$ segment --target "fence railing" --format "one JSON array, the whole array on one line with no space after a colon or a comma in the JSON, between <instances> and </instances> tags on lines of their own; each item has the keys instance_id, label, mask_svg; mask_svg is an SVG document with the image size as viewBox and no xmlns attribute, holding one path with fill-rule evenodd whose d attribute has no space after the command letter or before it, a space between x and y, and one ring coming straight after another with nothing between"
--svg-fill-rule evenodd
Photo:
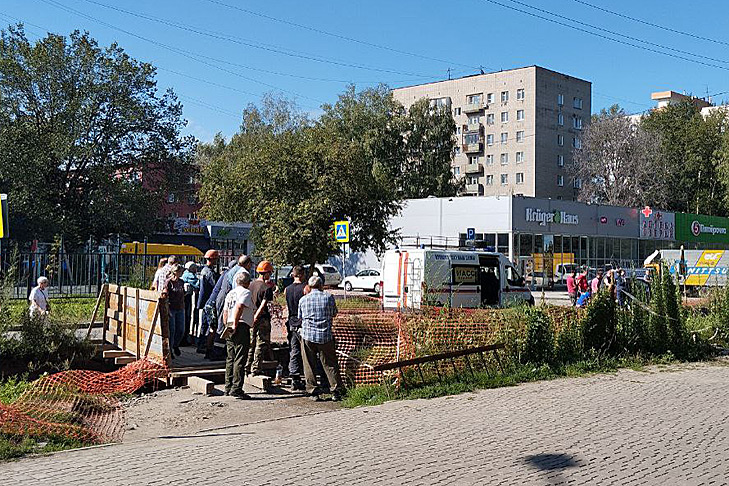
<instances>
[{"instance_id":1,"label":"fence railing","mask_svg":"<svg viewBox=\"0 0 729 486\"><path fill-rule=\"evenodd\" d=\"M26 299L39 277L44 276L49 279L48 293L50 298L97 296L102 287L106 283L121 285L127 284L140 288L149 288L161 255L141 254L126 254L118 252L67 252L63 251L15 252L8 248L2 248L0 255L0 277L8 276L10 280L6 284L10 291L10 297L14 299ZM191 256L183 257L181 263L195 259Z\"/></svg>"}]
</instances>

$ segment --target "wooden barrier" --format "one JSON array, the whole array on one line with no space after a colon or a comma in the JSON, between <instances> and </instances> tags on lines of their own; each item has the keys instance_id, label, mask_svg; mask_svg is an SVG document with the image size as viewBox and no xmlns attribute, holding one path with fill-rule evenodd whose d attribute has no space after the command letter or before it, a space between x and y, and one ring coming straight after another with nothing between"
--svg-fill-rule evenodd
<instances>
[{"instance_id":1,"label":"wooden barrier","mask_svg":"<svg viewBox=\"0 0 729 486\"><path fill-rule=\"evenodd\" d=\"M169 332L169 316L166 299L154 291L107 284L102 289L97 304L99 309L104 302L103 309L104 324L102 342L111 344L119 349L103 351L105 358L114 358L120 365L125 363L146 357L171 367Z\"/></svg>"}]
</instances>

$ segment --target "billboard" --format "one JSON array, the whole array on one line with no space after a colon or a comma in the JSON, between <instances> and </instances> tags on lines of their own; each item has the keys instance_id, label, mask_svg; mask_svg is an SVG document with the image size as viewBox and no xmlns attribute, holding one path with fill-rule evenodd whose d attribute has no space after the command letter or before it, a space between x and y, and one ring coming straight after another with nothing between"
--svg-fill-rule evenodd
<instances>
[{"instance_id":1,"label":"billboard","mask_svg":"<svg viewBox=\"0 0 729 486\"><path fill-rule=\"evenodd\" d=\"M722 243L729 243L729 218L686 213L679 213L675 215L676 223L676 239L680 241L693 242Z\"/></svg>"},{"instance_id":2,"label":"billboard","mask_svg":"<svg viewBox=\"0 0 729 486\"><path fill-rule=\"evenodd\" d=\"M640 219L639 236L641 239L672 240L676 240L676 219L674 213L651 209L650 207L645 207L640 213Z\"/></svg>"}]
</instances>

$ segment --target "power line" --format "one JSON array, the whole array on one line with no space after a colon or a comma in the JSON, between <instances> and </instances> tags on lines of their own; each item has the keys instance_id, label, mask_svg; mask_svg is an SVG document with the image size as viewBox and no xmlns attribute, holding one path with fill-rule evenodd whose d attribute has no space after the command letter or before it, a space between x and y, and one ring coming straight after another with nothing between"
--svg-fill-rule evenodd
<instances>
[{"instance_id":1,"label":"power line","mask_svg":"<svg viewBox=\"0 0 729 486\"><path fill-rule=\"evenodd\" d=\"M446 60L394 48L384 45L374 43L313 27L283 19L271 16L233 5L217 0L206 0L212 3L258 17L307 30L320 34L370 47L406 55L427 60L440 62L446 64L456 65L478 70L483 66L474 66ZM489 67L488 70L496 70Z\"/></svg>"},{"instance_id":2,"label":"power line","mask_svg":"<svg viewBox=\"0 0 729 486\"><path fill-rule=\"evenodd\" d=\"M592 8L601 11L623 18L639 23L653 27L670 32L690 37L697 39L722 45L729 46L729 42L725 42L720 40L710 38L668 27L631 16L618 12L610 10L600 6L592 4L582 0L573 0L575 2Z\"/></svg>"},{"instance_id":3,"label":"power line","mask_svg":"<svg viewBox=\"0 0 729 486\"><path fill-rule=\"evenodd\" d=\"M574 30L592 35L603 39L666 56L675 58L706 66L725 70L729 70L728 67L714 64L663 51L649 47L614 38L586 29L544 16L506 4L500 2L496 0L483 0L483 1L525 14L526 15L560 25ZM559 18L563 18L570 21L581 24L590 25L565 17L513 0L512 2L529 7L535 10L544 12ZM620 37L629 37L622 34L616 33ZM676 50L668 47L664 47L667 49ZM649 42L638 40L647 44ZM600 30L606 31L605 29L597 28ZM721 62L729 62L727 61L718 61Z\"/></svg>"},{"instance_id":4,"label":"power line","mask_svg":"<svg viewBox=\"0 0 729 486\"><path fill-rule=\"evenodd\" d=\"M369 66L318 56L310 54L287 50L278 46L264 44L248 39L233 36L223 33L208 30L204 30L191 26L148 15L142 14L92 0L82 0L89 3L139 18L167 25L175 28L220 40L222 40L253 48L301 59L352 68L359 69L431 79L432 76Z\"/></svg>"},{"instance_id":5,"label":"power line","mask_svg":"<svg viewBox=\"0 0 729 486\"><path fill-rule=\"evenodd\" d=\"M225 109L216 105L211 104L197 98L182 94L178 93L178 97L185 99L192 103L209 109L216 112L236 118L238 120L242 120L242 114L233 112Z\"/></svg>"}]
</instances>

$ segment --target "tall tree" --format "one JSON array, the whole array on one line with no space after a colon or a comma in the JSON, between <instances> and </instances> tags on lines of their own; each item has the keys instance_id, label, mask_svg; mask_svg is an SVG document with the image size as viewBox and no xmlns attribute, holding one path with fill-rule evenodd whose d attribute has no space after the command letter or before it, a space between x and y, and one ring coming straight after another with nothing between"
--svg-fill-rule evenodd
<instances>
[{"instance_id":1,"label":"tall tree","mask_svg":"<svg viewBox=\"0 0 729 486\"><path fill-rule=\"evenodd\" d=\"M660 140L654 132L648 132L632 121L618 105L613 105L609 110L603 109L599 114L593 115L591 123L585 129L581 138L582 146L574 151L573 163L571 169L572 175L583 182L578 196L581 201L623 206L641 206L646 204L665 207L670 191L667 186L668 170L660 156Z\"/></svg>"},{"instance_id":2,"label":"tall tree","mask_svg":"<svg viewBox=\"0 0 729 486\"><path fill-rule=\"evenodd\" d=\"M111 233L144 232L152 229L156 221L155 211L170 190L188 182L195 139L179 134L184 125L180 106L173 92L158 93L153 66L130 58L116 43L102 49L87 33L73 32L68 38L52 34L34 43L28 42L21 25L9 27L0 34L0 191L10 193L14 233L21 239L48 239L61 234L69 240L83 241L90 235L101 237Z\"/></svg>"},{"instance_id":3,"label":"tall tree","mask_svg":"<svg viewBox=\"0 0 729 486\"><path fill-rule=\"evenodd\" d=\"M423 98L410 107L404 122L405 140L405 157L402 167L401 183L404 198L421 198L431 196L443 197L455 196L462 184L455 179L451 166L454 148L456 141L455 134L456 126L450 109L446 106L430 106L428 98Z\"/></svg>"},{"instance_id":4,"label":"tall tree","mask_svg":"<svg viewBox=\"0 0 729 486\"><path fill-rule=\"evenodd\" d=\"M668 200L667 208L678 211L701 213L713 215L727 215L727 206L724 199L727 186L719 173L720 162L717 158L721 153L722 138L725 127L727 113L723 110L718 110L705 117L701 113L700 109L689 100L652 111L642 119L641 126L647 130L660 136L661 142L661 159L669 169L666 175Z\"/></svg>"}]
</instances>

